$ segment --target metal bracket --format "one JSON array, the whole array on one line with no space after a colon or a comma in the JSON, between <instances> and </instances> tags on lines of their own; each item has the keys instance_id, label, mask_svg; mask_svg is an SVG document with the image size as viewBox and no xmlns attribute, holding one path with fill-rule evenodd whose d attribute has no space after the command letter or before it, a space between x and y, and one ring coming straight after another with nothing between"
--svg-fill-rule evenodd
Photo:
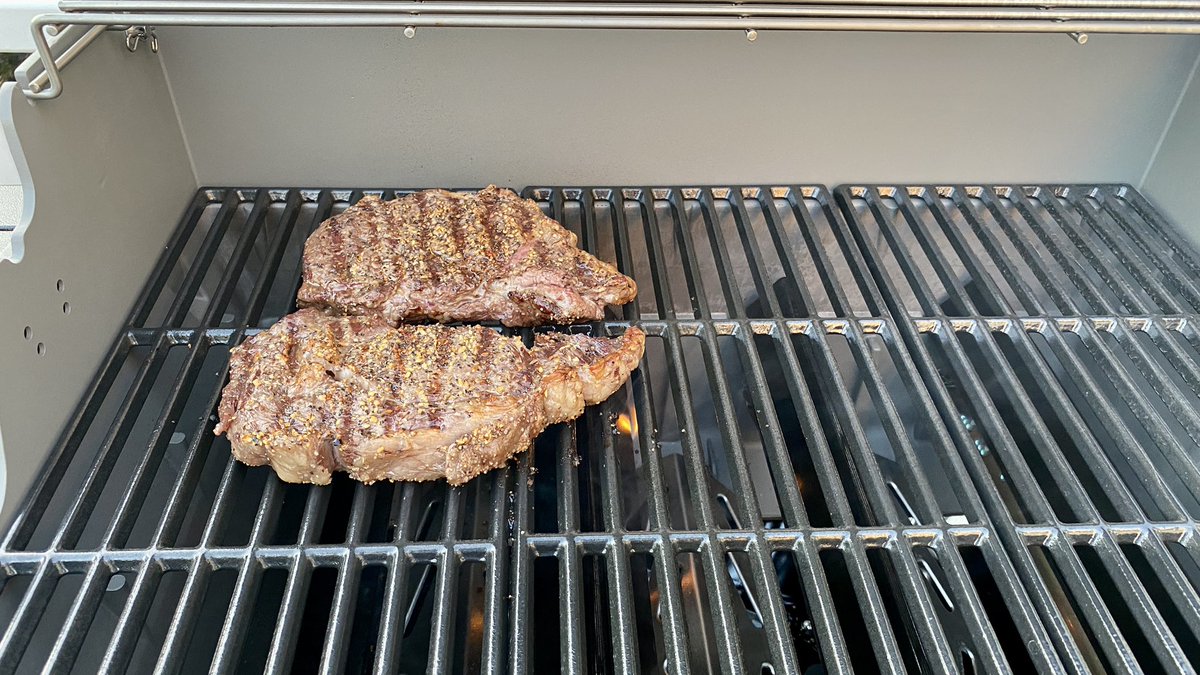
<instances>
[{"instance_id":1,"label":"metal bracket","mask_svg":"<svg viewBox=\"0 0 1200 675\"><path fill-rule=\"evenodd\" d=\"M136 52L141 42L148 41L152 53L158 53L159 49L158 39L153 26L142 26L131 26L125 30L125 42L127 50L131 52Z\"/></svg>"}]
</instances>

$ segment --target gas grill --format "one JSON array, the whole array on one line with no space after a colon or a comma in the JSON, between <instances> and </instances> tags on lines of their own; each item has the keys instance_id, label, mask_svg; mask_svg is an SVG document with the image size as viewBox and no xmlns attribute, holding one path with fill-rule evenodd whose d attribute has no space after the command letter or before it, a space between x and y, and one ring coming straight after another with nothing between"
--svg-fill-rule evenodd
<instances>
[{"instance_id":1,"label":"gas grill","mask_svg":"<svg viewBox=\"0 0 1200 675\"><path fill-rule=\"evenodd\" d=\"M693 140L730 153L730 184L715 183L722 161L682 167L703 153L682 141L727 113L636 95L639 106L680 116L678 136L622 107L631 63L651 53L660 65L686 46L703 65L728 56L756 91L788 69L770 61L795 49L845 53L824 35L787 29L920 30L1042 31L1042 21L981 3L953 5L953 17L922 3L810 3L811 18L780 18L797 3L758 4L706 24L688 11L725 12L714 2L555 12L552 2L492 25L483 2L420 10L403 3L253 3L254 19L220 3L71 2L70 13L37 20L63 38L38 47L55 66L31 58L0 104L23 173L35 181L14 248L22 263L0 263L0 373L0 433L8 475L0 553L0 672L633 672L816 673L1191 672L1200 666L1200 256L1193 244L1200 85L1190 79L1200 58L1196 37L1045 36L909 36L889 46L908 65L924 43L946 51L946 72L912 84L918 98L1005 52L1018 63L1052 54L1072 64L1053 87L1099 102L1114 64L1125 63L1131 95L1081 119L1078 131L1047 102L1020 98L1029 82L1013 82L1004 113L1045 114L1044 128L1015 117L978 136L997 163L954 140L979 108L910 124L948 158L910 158L902 138L894 168L875 133L829 142L756 125ZM319 223L369 194L389 199L433 183L479 187L492 176L518 190L640 285L637 299L589 325L539 328L615 336L633 324L647 332L646 357L623 389L570 424L551 426L507 466L452 490L443 482L360 485L339 473L330 486L293 485L231 459L227 440L211 433L230 349L293 311L304 241ZM438 61L460 77L490 57L508 74L546 57L540 42L599 48L617 64L565 82L534 72L530 106L593 94L614 108L570 125L537 108L550 144L484 141L520 107L496 98L490 118L428 102L433 93L462 103L461 80L431 83ZM1193 2L1073 3L1041 10L1061 33L1150 32L1196 32ZM332 46L359 26L385 46L360 44L337 92L296 92L305 74L277 67L294 58L326 75L349 65L262 26L311 26L313 46ZM758 143L766 171L824 172L788 154L808 144L830 163L825 184L760 183L742 143ZM420 27L404 93L372 90L406 26ZM1037 157L1037 144L1059 148L1150 110L1159 117L1074 156ZM395 163L372 145L394 112L405 131L427 125L433 138L392 138L413 153ZM755 26L755 56L703 53L713 36ZM726 32L666 33L667 51L633 31L532 31L550 27L715 29ZM729 124L783 123L793 112L730 104ZM926 178L955 169L998 181L955 184ZM900 87L868 120L906 114ZM842 33L860 49L898 36ZM311 134L338 114L364 124ZM1060 50L1096 50L1095 63L1080 63ZM838 27L819 12L857 8ZM452 125L470 117L478 124L455 141ZM1011 154L1002 146L1025 134L1032 146ZM95 126L84 124L83 99L94 102ZM564 51L560 74L586 57ZM508 49L484 55L458 51L470 45ZM363 113L355 97L391 105ZM453 156L419 155L437 141ZM675 92L666 70L648 75ZM1006 179L1025 166L1032 183Z\"/></svg>"}]
</instances>

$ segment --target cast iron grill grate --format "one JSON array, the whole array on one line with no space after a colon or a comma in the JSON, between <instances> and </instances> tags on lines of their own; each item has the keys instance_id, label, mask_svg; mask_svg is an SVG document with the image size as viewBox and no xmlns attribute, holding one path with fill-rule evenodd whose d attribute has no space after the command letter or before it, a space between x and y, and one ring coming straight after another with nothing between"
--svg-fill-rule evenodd
<instances>
[{"instance_id":1,"label":"cast iron grill grate","mask_svg":"<svg viewBox=\"0 0 1200 675\"><path fill-rule=\"evenodd\" d=\"M229 347L291 310L304 238L320 221L362 197L362 190L200 190L42 477L0 544L0 670L124 670L517 671L823 672L856 669L1003 672L1193 668L1200 617L1196 542L1198 345L1194 331L1200 265L1135 191L1123 187L889 188L762 187L529 189L524 192L579 235L581 244L638 279L639 300L580 330L614 335L635 321L649 333L646 359L624 390L571 425L554 426L508 468L451 491L443 484L295 486L231 461L225 441L210 434Z\"/></svg>"}]
</instances>

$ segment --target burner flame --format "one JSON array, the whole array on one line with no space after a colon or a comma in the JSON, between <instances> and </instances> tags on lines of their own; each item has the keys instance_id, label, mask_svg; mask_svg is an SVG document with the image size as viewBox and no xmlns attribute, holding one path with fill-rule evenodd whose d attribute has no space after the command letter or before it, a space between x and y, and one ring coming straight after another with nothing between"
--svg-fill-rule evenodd
<instances>
[{"instance_id":1,"label":"burner flame","mask_svg":"<svg viewBox=\"0 0 1200 675\"><path fill-rule=\"evenodd\" d=\"M615 427L618 432L626 435L633 436L637 434L638 428L636 417L633 413L622 413L617 418L615 422Z\"/></svg>"}]
</instances>

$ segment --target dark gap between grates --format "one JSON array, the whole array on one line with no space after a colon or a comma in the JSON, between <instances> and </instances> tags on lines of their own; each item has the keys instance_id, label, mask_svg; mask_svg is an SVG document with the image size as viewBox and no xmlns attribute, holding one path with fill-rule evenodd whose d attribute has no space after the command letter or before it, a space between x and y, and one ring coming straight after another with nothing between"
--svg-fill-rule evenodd
<instances>
[{"instance_id":1,"label":"dark gap between grates","mask_svg":"<svg viewBox=\"0 0 1200 675\"><path fill-rule=\"evenodd\" d=\"M666 479L667 526L671 529L687 529L695 526L693 511L694 488L690 488L690 479L684 466L687 439L685 429L680 425L675 390L669 380L666 351L662 339L648 337L642 364L639 369L644 371L641 376L651 383L657 384L650 392L652 399L638 418L640 423L638 432L646 437L652 455L656 455ZM656 458L652 456L643 456L642 465L648 470L647 464Z\"/></svg>"},{"instance_id":2,"label":"dark gap between grates","mask_svg":"<svg viewBox=\"0 0 1200 675\"><path fill-rule=\"evenodd\" d=\"M1059 519L1068 522L1080 522L1083 518L1074 508L1059 483L1059 477L1052 472L1043 454L1038 449L1038 443L1053 442L1061 448L1072 448L1075 442L1041 389L1048 384L1035 371L1024 364L1008 336L1003 334L991 335L1003 357L1007 368L1011 370L1023 386L1019 391L1028 396L1033 411L1040 416L1045 427L1051 433L1051 439L1042 439L1026 424L1030 410L1018 407L1011 393L1011 389L990 373L989 359L973 335L956 332L954 336L972 364L979 364L974 373L982 380L989 396L1014 444L1021 452L1021 458L1031 471ZM1100 489L1092 489L1089 495L1101 505L1102 512L1112 513L1113 509ZM1077 461L1075 465L1076 474L1090 475L1091 468ZM1002 474L1002 481L1007 482L1011 474Z\"/></svg>"},{"instance_id":3,"label":"dark gap between grates","mask_svg":"<svg viewBox=\"0 0 1200 675\"><path fill-rule=\"evenodd\" d=\"M195 621L182 666L184 670L203 670L210 666L215 648L220 637L222 624L217 621ZM208 573L202 600L197 615L217 617L222 616L229 607L237 577L237 569L219 569Z\"/></svg>"},{"instance_id":4,"label":"dark gap between grates","mask_svg":"<svg viewBox=\"0 0 1200 675\"><path fill-rule=\"evenodd\" d=\"M53 590L50 594L44 611L36 625L30 645L22 657L16 669L33 671L46 662L55 638L72 604L72 599L82 590L84 578L82 574L63 574L53 579Z\"/></svg>"},{"instance_id":5,"label":"dark gap between grates","mask_svg":"<svg viewBox=\"0 0 1200 675\"><path fill-rule=\"evenodd\" d=\"M254 600L247 633L238 662L238 669L244 672L263 672L269 658L271 643L279 613L283 600L288 579L288 570L279 568L271 568L263 570Z\"/></svg>"},{"instance_id":6,"label":"dark gap between grates","mask_svg":"<svg viewBox=\"0 0 1200 675\"><path fill-rule=\"evenodd\" d=\"M131 412L125 419L127 426L115 425L105 443L110 443L111 472L109 480L98 483L93 489L98 493L90 512L77 515L85 521L78 542L62 542L73 548L93 549L100 546L107 523L111 522L129 486L122 477L131 475L141 460L145 457L149 440L171 389L180 376L180 371L188 350L183 345L163 349L152 367L158 371L150 386L140 410Z\"/></svg>"},{"instance_id":7,"label":"dark gap between grates","mask_svg":"<svg viewBox=\"0 0 1200 675\"><path fill-rule=\"evenodd\" d=\"M952 425L961 425L970 435L973 449L982 459L992 482L1003 495L1011 517L1018 523L1029 523L1031 519L1023 501L1017 498L1011 482L1012 472L1006 467L1009 461L999 449L993 434L1004 433L1016 436L1005 423L1002 429L992 429L990 425L984 422L978 409L973 405L960 376L949 362L940 335L924 333L921 338L930 355L943 386L947 389L956 411L946 423ZM1002 415L1012 413L1007 405L1001 406L996 400L989 397L989 401L1000 409ZM1017 426L1015 431L1023 434L1023 426ZM1021 447L1014 439L1014 445Z\"/></svg>"},{"instance_id":8,"label":"dark gap between grates","mask_svg":"<svg viewBox=\"0 0 1200 675\"><path fill-rule=\"evenodd\" d=\"M454 641L450 651L452 659L448 667L450 672L461 673L480 673L482 656L481 646L484 642L484 631L488 629L485 623L484 590L486 567L481 563L467 563L459 566L456 584L455 597L458 601L455 613L455 625L451 635Z\"/></svg>"},{"instance_id":9,"label":"dark gap between grates","mask_svg":"<svg viewBox=\"0 0 1200 675\"><path fill-rule=\"evenodd\" d=\"M1195 554L1179 542L1165 542L1166 549L1180 569L1187 581L1196 592L1200 594L1200 562Z\"/></svg>"},{"instance_id":10,"label":"dark gap between grates","mask_svg":"<svg viewBox=\"0 0 1200 675\"><path fill-rule=\"evenodd\" d=\"M1146 635L1130 612L1129 608L1116 588L1114 579L1106 568L1098 553L1091 546L1073 546L1075 552L1121 632L1121 636L1129 646L1140 665L1144 668L1153 670L1161 667L1150 646L1150 641L1158 636Z\"/></svg>"},{"instance_id":11,"label":"dark gap between grates","mask_svg":"<svg viewBox=\"0 0 1200 675\"><path fill-rule=\"evenodd\" d=\"M610 606L611 594L608 581L607 556L595 555L583 555L582 562L583 620L588 624L584 633L588 636L584 658L584 667L587 672L606 673L614 671L614 652L612 644L613 637L611 623L612 617Z\"/></svg>"},{"instance_id":12,"label":"dark gap between grates","mask_svg":"<svg viewBox=\"0 0 1200 675\"><path fill-rule=\"evenodd\" d=\"M771 556L774 579L781 597L782 604L787 614L788 630L801 672L808 672L814 668L824 668L825 664L813 611L805 591L800 564L795 553L777 551Z\"/></svg>"},{"instance_id":13,"label":"dark gap between grates","mask_svg":"<svg viewBox=\"0 0 1200 675\"><path fill-rule=\"evenodd\" d=\"M104 589L96 606L90 625L80 647L72 672L80 674L94 672L96 664L100 663L108 652L109 642L117 626L121 614L130 596L131 586L135 579L135 574L128 573L107 574L101 573L101 585Z\"/></svg>"},{"instance_id":14,"label":"dark gap between grates","mask_svg":"<svg viewBox=\"0 0 1200 675\"><path fill-rule=\"evenodd\" d=\"M817 470L812 445L816 440L808 437L800 421L799 400L807 392L797 395L792 389L792 381L784 372L785 366L779 354L778 337L756 334L753 338L754 347L762 364L779 428L779 434L784 441L794 476L779 476L778 481L794 480L801 493L806 514L813 527L825 527L833 525L832 513L821 483L824 473Z\"/></svg>"},{"instance_id":15,"label":"dark gap between grates","mask_svg":"<svg viewBox=\"0 0 1200 675\"><path fill-rule=\"evenodd\" d=\"M382 606L376 599L385 597L388 569L383 565L365 565L360 572L357 588L357 597L347 645L344 671L348 673L370 673L378 657L376 652L381 628L382 614Z\"/></svg>"},{"instance_id":16,"label":"dark gap between grates","mask_svg":"<svg viewBox=\"0 0 1200 675\"><path fill-rule=\"evenodd\" d=\"M960 497L964 488L951 478L937 432L936 421L918 407L917 385L904 377L893 356L893 350L882 335L866 335L865 339L867 350L895 408L904 425L904 431L919 463L913 467L904 461L898 462L899 474L894 482L905 486L902 492L897 488L893 488L898 496L902 493L911 496L900 501L901 509L907 510L904 503L914 501L912 496L919 492L918 475L930 483L940 514L928 514L920 521L927 524L933 520L929 516L941 515L945 518L974 521L978 514L970 514ZM875 398L877 410L882 403Z\"/></svg>"},{"instance_id":17,"label":"dark gap between grates","mask_svg":"<svg viewBox=\"0 0 1200 675\"><path fill-rule=\"evenodd\" d=\"M842 634L849 645L861 645L872 644L872 649L860 648L848 650L852 665L855 671L868 672L878 672L881 668L876 658L881 656L883 652L875 642L876 635L869 634L865 620L859 610L860 602L857 595L863 591L852 581L843 551L834 549L822 549L818 555L828 582ZM908 667L915 667L915 663L910 663Z\"/></svg>"},{"instance_id":18,"label":"dark gap between grates","mask_svg":"<svg viewBox=\"0 0 1200 675\"><path fill-rule=\"evenodd\" d=\"M186 572L179 570L165 571L159 576L152 601L146 616L146 620L142 623L130 664L130 670L148 671L154 668L164 645L166 634L180 599L187 576Z\"/></svg>"},{"instance_id":19,"label":"dark gap between grates","mask_svg":"<svg viewBox=\"0 0 1200 675\"><path fill-rule=\"evenodd\" d=\"M324 521L320 531L318 543L323 544L338 544L346 541L346 530L349 519L354 494L358 484L343 474L338 474L333 477L332 483L326 491L328 495Z\"/></svg>"},{"instance_id":20,"label":"dark gap between grates","mask_svg":"<svg viewBox=\"0 0 1200 675\"><path fill-rule=\"evenodd\" d=\"M316 567L312 571L297 630L295 651L291 659L290 668L292 672L316 672L321 660L321 650L326 638L334 591L337 581L338 569L326 567Z\"/></svg>"},{"instance_id":21,"label":"dark gap between grates","mask_svg":"<svg viewBox=\"0 0 1200 675\"><path fill-rule=\"evenodd\" d=\"M704 567L699 554L686 552L677 554L672 562L677 568L687 637L687 661L689 669L703 669L717 660L715 627L707 609L711 606L710 591L710 582L721 583L722 579L710 579ZM737 616L729 616L728 620L737 622ZM728 594L728 589L720 589L721 592ZM741 607L737 607L737 612L741 612Z\"/></svg>"},{"instance_id":22,"label":"dark gap between grates","mask_svg":"<svg viewBox=\"0 0 1200 675\"><path fill-rule=\"evenodd\" d=\"M532 615L543 629L531 631L530 664L534 672L559 672L561 668L560 657L562 648L559 637L560 633L558 629L563 618L559 612L559 568L560 564L558 558L549 556L539 556L532 559Z\"/></svg>"},{"instance_id":23,"label":"dark gap between grates","mask_svg":"<svg viewBox=\"0 0 1200 675\"><path fill-rule=\"evenodd\" d=\"M632 553L629 557L633 607L638 649L637 661L640 672L655 672L662 668L665 649L660 616L661 595L655 570L653 556L648 553Z\"/></svg>"},{"instance_id":24,"label":"dark gap between grates","mask_svg":"<svg viewBox=\"0 0 1200 675\"><path fill-rule=\"evenodd\" d=\"M86 478L90 466L100 451L104 436L115 422L120 407L127 400L137 374L146 363L151 351L150 347L132 347L117 366L117 371L108 394L86 428L74 458L63 470L61 488L53 493L38 519L27 544L17 546L23 550L41 550L47 548L53 540L57 529L77 498Z\"/></svg>"},{"instance_id":25,"label":"dark gap between grates","mask_svg":"<svg viewBox=\"0 0 1200 675\"><path fill-rule=\"evenodd\" d=\"M1170 627L1174 636L1186 654L1200 655L1200 643L1197 633L1188 626L1184 612L1177 603L1181 599L1164 585L1160 577L1159 571L1138 545L1124 544L1119 547L1152 599L1155 607ZM1192 659L1194 666L1196 659L1194 655Z\"/></svg>"},{"instance_id":26,"label":"dark gap between grates","mask_svg":"<svg viewBox=\"0 0 1200 675\"><path fill-rule=\"evenodd\" d=\"M558 516L556 507L560 486L558 473L558 460L561 449L558 437L561 433L561 425L556 425L537 437L530 451L533 461L530 471L531 477L527 486L533 490L533 531L541 533L555 532L559 530Z\"/></svg>"},{"instance_id":27,"label":"dark gap between grates","mask_svg":"<svg viewBox=\"0 0 1200 675\"><path fill-rule=\"evenodd\" d=\"M833 399L836 395L835 373L817 355L817 347L809 336L794 334L790 336L802 372L817 374L805 379L808 386L808 395L819 419L821 432L825 437L833 460L854 517L854 524L869 525L875 523L864 488L860 470L850 448L854 442L850 437L844 417L835 410Z\"/></svg>"},{"instance_id":28,"label":"dark gap between grates","mask_svg":"<svg viewBox=\"0 0 1200 675\"><path fill-rule=\"evenodd\" d=\"M986 559L982 551L975 547L963 546L958 549L975 591L979 598L992 628L995 632L1008 664L1014 673L1035 672L1035 665L1031 659L1024 640Z\"/></svg>"},{"instance_id":29,"label":"dark gap between grates","mask_svg":"<svg viewBox=\"0 0 1200 675\"><path fill-rule=\"evenodd\" d=\"M1093 618L1083 611L1083 605L1076 592L1068 583L1055 557L1047 553L1047 548L1031 545L1030 550L1033 559L1037 564L1044 583L1049 588L1059 612L1066 620L1072 637L1081 651L1091 659L1091 665L1108 673L1122 672L1121 668L1112 662L1108 644L1102 644L1096 640L1102 636L1121 638L1109 634L1106 627L1097 624Z\"/></svg>"},{"instance_id":30,"label":"dark gap between grates","mask_svg":"<svg viewBox=\"0 0 1200 675\"><path fill-rule=\"evenodd\" d=\"M921 653L919 638L913 623L911 611L904 603L899 595L901 582L897 576L897 572L888 551L881 549L867 549L866 556L873 579L881 598L898 649L907 668L911 671L921 672L929 666ZM872 612L878 612L878 608L873 608ZM858 602L862 607L862 598Z\"/></svg>"}]
</instances>

